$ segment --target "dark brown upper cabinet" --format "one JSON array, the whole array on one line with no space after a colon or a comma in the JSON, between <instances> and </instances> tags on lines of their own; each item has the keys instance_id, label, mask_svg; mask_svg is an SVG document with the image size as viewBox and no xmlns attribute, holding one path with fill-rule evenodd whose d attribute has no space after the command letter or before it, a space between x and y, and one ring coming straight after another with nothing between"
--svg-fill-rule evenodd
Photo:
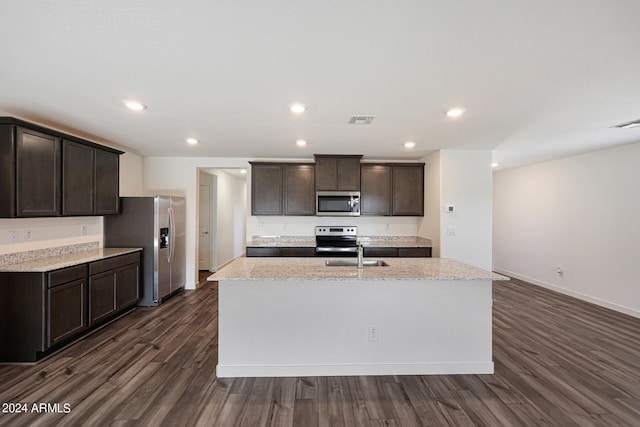
<instances>
[{"instance_id":1,"label":"dark brown upper cabinet","mask_svg":"<svg viewBox=\"0 0 640 427\"><path fill-rule=\"evenodd\" d=\"M251 189L252 215L315 215L315 168L313 164L281 163L272 163L252 162Z\"/></svg>"},{"instance_id":2,"label":"dark brown upper cabinet","mask_svg":"<svg viewBox=\"0 0 640 427\"><path fill-rule=\"evenodd\" d=\"M62 190L63 196L62 213L67 216L80 215L98 215L117 214L119 209L119 155L108 151L67 140L63 140L63 147Z\"/></svg>"},{"instance_id":3,"label":"dark brown upper cabinet","mask_svg":"<svg viewBox=\"0 0 640 427\"><path fill-rule=\"evenodd\" d=\"M97 215L114 214L118 213L119 180L119 156L123 152L50 129L10 117L0 117L0 198L5 202L0 207L0 217L39 217Z\"/></svg>"},{"instance_id":4,"label":"dark brown upper cabinet","mask_svg":"<svg viewBox=\"0 0 640 427\"><path fill-rule=\"evenodd\" d=\"M90 215L94 213L94 205L95 193L93 184L95 167L95 149L86 145L66 140L63 140L62 186L64 190L62 209L63 215Z\"/></svg>"},{"instance_id":5,"label":"dark brown upper cabinet","mask_svg":"<svg viewBox=\"0 0 640 427\"><path fill-rule=\"evenodd\" d=\"M60 214L60 139L55 136L20 127L16 127L15 131L16 199L16 205L15 216L30 217L56 216Z\"/></svg>"},{"instance_id":6,"label":"dark brown upper cabinet","mask_svg":"<svg viewBox=\"0 0 640 427\"><path fill-rule=\"evenodd\" d=\"M279 163L257 163L253 162L251 172L251 211L252 215L283 215L283 165Z\"/></svg>"},{"instance_id":7,"label":"dark brown upper cabinet","mask_svg":"<svg viewBox=\"0 0 640 427\"><path fill-rule=\"evenodd\" d=\"M284 215L300 215L302 216L315 215L316 208L315 203L315 166L312 164L284 164Z\"/></svg>"},{"instance_id":8,"label":"dark brown upper cabinet","mask_svg":"<svg viewBox=\"0 0 640 427\"><path fill-rule=\"evenodd\" d=\"M404 164L392 165L392 215L397 216L424 216L424 164L420 163L418 164Z\"/></svg>"},{"instance_id":9,"label":"dark brown upper cabinet","mask_svg":"<svg viewBox=\"0 0 640 427\"><path fill-rule=\"evenodd\" d=\"M361 166L361 188L360 203L361 215L384 216L391 215L391 211L392 199L391 195L392 191L392 175L390 166L382 164L369 164L363 163Z\"/></svg>"},{"instance_id":10,"label":"dark brown upper cabinet","mask_svg":"<svg viewBox=\"0 0 640 427\"><path fill-rule=\"evenodd\" d=\"M315 182L317 191L360 191L360 163L361 155L346 155L342 156L336 155L315 155L316 167L316 173Z\"/></svg>"},{"instance_id":11,"label":"dark brown upper cabinet","mask_svg":"<svg viewBox=\"0 0 640 427\"><path fill-rule=\"evenodd\" d=\"M372 164L362 163L361 168L361 192L360 203L362 215L389 216L424 216L424 163L396 163Z\"/></svg>"},{"instance_id":12,"label":"dark brown upper cabinet","mask_svg":"<svg viewBox=\"0 0 640 427\"><path fill-rule=\"evenodd\" d=\"M112 152L99 149L95 149L94 195L95 199L94 208L94 214L99 215L119 214L119 154Z\"/></svg>"}]
</instances>

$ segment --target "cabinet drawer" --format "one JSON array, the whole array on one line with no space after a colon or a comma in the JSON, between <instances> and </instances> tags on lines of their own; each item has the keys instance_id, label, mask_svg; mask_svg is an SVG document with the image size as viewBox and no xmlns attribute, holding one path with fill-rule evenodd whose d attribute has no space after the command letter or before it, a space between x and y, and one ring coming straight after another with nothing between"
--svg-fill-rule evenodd
<instances>
[{"instance_id":1,"label":"cabinet drawer","mask_svg":"<svg viewBox=\"0 0 640 427\"><path fill-rule=\"evenodd\" d=\"M118 256L102 260L93 262L89 264L89 275L98 274L110 270L123 266L139 262L140 260L140 252L134 253Z\"/></svg>"},{"instance_id":2,"label":"cabinet drawer","mask_svg":"<svg viewBox=\"0 0 640 427\"><path fill-rule=\"evenodd\" d=\"M86 277L87 271L87 264L81 264L81 265L65 268L51 272L48 275L49 278L48 283L49 288L53 287L76 280L83 279Z\"/></svg>"},{"instance_id":3,"label":"cabinet drawer","mask_svg":"<svg viewBox=\"0 0 640 427\"><path fill-rule=\"evenodd\" d=\"M281 256L281 252L280 248L276 247L246 247L246 257L277 257Z\"/></svg>"},{"instance_id":4,"label":"cabinet drawer","mask_svg":"<svg viewBox=\"0 0 640 427\"><path fill-rule=\"evenodd\" d=\"M398 248L398 257L431 257L431 249L433 248L427 247L415 247L411 248Z\"/></svg>"},{"instance_id":5,"label":"cabinet drawer","mask_svg":"<svg viewBox=\"0 0 640 427\"><path fill-rule=\"evenodd\" d=\"M363 247L363 255L366 257L398 257L398 252L397 248L393 247Z\"/></svg>"},{"instance_id":6,"label":"cabinet drawer","mask_svg":"<svg viewBox=\"0 0 640 427\"><path fill-rule=\"evenodd\" d=\"M281 256L286 257L315 257L315 247L282 247L281 250Z\"/></svg>"}]
</instances>

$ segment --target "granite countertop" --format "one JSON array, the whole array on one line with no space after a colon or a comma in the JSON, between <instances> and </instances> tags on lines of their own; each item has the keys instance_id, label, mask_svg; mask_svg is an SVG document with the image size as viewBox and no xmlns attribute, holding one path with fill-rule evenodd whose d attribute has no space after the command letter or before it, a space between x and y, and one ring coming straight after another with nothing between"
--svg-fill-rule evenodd
<instances>
[{"instance_id":1,"label":"granite countertop","mask_svg":"<svg viewBox=\"0 0 640 427\"><path fill-rule=\"evenodd\" d=\"M246 247L314 247L315 249L316 243L315 236L253 236L252 240L246 243Z\"/></svg>"},{"instance_id":2,"label":"granite countertop","mask_svg":"<svg viewBox=\"0 0 640 427\"><path fill-rule=\"evenodd\" d=\"M432 243L430 239L414 236L359 236L358 240L364 247L432 247ZM246 244L247 247L315 247L316 243L315 236L253 236L253 239Z\"/></svg>"},{"instance_id":3,"label":"granite countertop","mask_svg":"<svg viewBox=\"0 0 640 427\"><path fill-rule=\"evenodd\" d=\"M81 264L100 260L130 253L142 250L142 248L99 248L48 257L22 262L11 264L0 264L0 272L46 272Z\"/></svg>"},{"instance_id":4,"label":"granite countertop","mask_svg":"<svg viewBox=\"0 0 640 427\"><path fill-rule=\"evenodd\" d=\"M358 238L358 242L362 244L365 247L432 247L432 240L416 236L363 236Z\"/></svg>"},{"instance_id":5,"label":"granite countertop","mask_svg":"<svg viewBox=\"0 0 640 427\"><path fill-rule=\"evenodd\" d=\"M351 266L347 267L324 266L325 258L249 258L243 257L235 260L207 279L211 281L222 280L257 280L264 281L275 280L298 281L339 281L362 280L510 280L506 277L452 259L434 258L381 258L390 266L382 267L365 267L361 270Z\"/></svg>"}]
</instances>

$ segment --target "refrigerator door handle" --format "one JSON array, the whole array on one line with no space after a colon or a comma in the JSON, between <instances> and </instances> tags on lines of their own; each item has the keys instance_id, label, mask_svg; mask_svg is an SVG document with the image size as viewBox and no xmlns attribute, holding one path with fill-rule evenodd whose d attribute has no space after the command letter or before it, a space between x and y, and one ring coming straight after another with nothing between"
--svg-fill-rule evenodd
<instances>
[{"instance_id":1,"label":"refrigerator door handle","mask_svg":"<svg viewBox=\"0 0 640 427\"><path fill-rule=\"evenodd\" d=\"M169 263L172 261L174 254L175 232L175 224L173 212L172 208L168 208L169 235L169 248L167 256L167 260Z\"/></svg>"}]
</instances>

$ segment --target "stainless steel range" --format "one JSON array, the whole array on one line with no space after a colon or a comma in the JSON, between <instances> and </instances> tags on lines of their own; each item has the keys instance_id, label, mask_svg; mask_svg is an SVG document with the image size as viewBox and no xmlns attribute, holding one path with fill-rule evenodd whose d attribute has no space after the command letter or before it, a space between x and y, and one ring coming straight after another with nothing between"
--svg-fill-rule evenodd
<instances>
[{"instance_id":1,"label":"stainless steel range","mask_svg":"<svg viewBox=\"0 0 640 427\"><path fill-rule=\"evenodd\" d=\"M316 246L316 256L329 256L356 257L358 249L357 242L357 226L315 226Z\"/></svg>"}]
</instances>

